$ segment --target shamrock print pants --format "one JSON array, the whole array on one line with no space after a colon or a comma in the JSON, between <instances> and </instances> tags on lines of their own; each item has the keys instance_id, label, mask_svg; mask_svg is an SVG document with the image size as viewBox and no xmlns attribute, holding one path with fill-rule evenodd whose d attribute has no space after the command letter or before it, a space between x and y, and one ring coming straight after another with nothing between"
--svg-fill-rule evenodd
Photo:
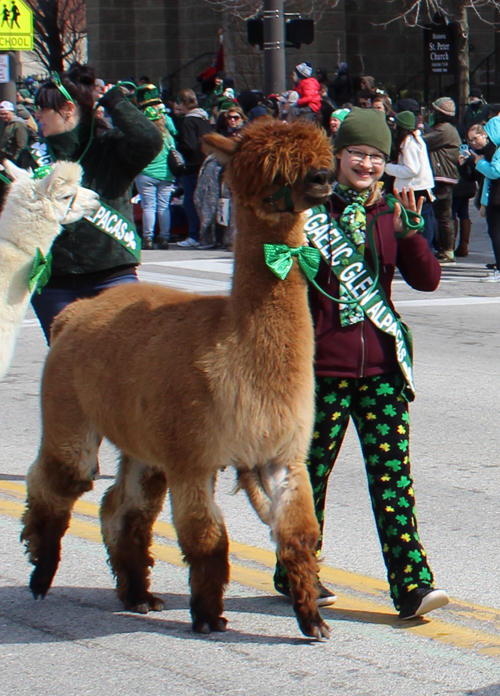
<instances>
[{"instance_id":1,"label":"shamrock print pants","mask_svg":"<svg viewBox=\"0 0 500 696\"><path fill-rule=\"evenodd\" d=\"M391 594L395 606L399 610L406 593L418 587L432 586L433 578L424 550L419 540L415 509L415 503L409 456L409 416L408 403L399 395L403 386L403 377L398 373L365 378L334 378L316 377L316 422L308 463L314 497L315 509L321 531L319 550L322 542L327 483L341 447L350 417L352 417L359 436L365 463L371 500L388 575ZM283 567L277 564L274 580L277 589L287 589L287 578Z\"/></svg>"}]
</instances>

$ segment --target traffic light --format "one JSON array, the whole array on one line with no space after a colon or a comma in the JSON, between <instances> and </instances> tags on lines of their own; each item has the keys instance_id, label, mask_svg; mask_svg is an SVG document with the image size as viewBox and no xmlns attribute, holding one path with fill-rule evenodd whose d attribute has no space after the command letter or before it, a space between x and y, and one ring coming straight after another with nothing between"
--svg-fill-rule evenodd
<instances>
[{"instance_id":1,"label":"traffic light","mask_svg":"<svg viewBox=\"0 0 500 696\"><path fill-rule=\"evenodd\" d=\"M285 22L285 38L286 42L291 44L297 48L300 48L301 44L310 44L314 42L314 19L298 18L293 18Z\"/></svg>"},{"instance_id":2,"label":"traffic light","mask_svg":"<svg viewBox=\"0 0 500 696\"><path fill-rule=\"evenodd\" d=\"M314 20L304 18L294 17L285 21L285 39L286 43L296 48L300 48L301 44L311 44L314 40ZM250 45L257 46L262 50L264 45L264 21L262 17L258 17L246 20L247 30L247 40Z\"/></svg>"},{"instance_id":3,"label":"traffic light","mask_svg":"<svg viewBox=\"0 0 500 696\"><path fill-rule=\"evenodd\" d=\"M264 22L262 18L254 18L252 19L248 19L246 23L247 25L247 40L250 45L255 46L257 45L262 51L264 43Z\"/></svg>"}]
</instances>

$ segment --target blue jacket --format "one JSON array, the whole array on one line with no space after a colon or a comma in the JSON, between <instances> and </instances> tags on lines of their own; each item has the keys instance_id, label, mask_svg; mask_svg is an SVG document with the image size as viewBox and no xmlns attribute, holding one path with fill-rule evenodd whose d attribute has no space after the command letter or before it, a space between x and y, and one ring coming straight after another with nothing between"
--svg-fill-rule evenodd
<instances>
[{"instance_id":1,"label":"blue jacket","mask_svg":"<svg viewBox=\"0 0 500 696\"><path fill-rule=\"evenodd\" d=\"M476 169L485 176L481 200L481 205L488 205L489 192L491 184L490 181L495 180L500 178L500 116L496 116L485 124L484 129L490 140L497 148L490 163L485 159L479 160L476 164Z\"/></svg>"}]
</instances>

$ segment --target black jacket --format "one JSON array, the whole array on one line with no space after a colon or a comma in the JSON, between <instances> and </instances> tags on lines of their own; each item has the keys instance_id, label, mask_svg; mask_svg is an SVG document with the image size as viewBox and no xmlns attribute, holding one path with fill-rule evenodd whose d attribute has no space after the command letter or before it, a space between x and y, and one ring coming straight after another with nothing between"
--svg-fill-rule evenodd
<instances>
[{"instance_id":1,"label":"black jacket","mask_svg":"<svg viewBox=\"0 0 500 696\"><path fill-rule=\"evenodd\" d=\"M190 111L182 120L179 127L178 144L178 149L184 157L186 164L186 174L196 174L198 173L205 158L200 146L200 141L203 135L211 132L212 128L209 122L208 116L202 108L197 108Z\"/></svg>"},{"instance_id":2,"label":"black jacket","mask_svg":"<svg viewBox=\"0 0 500 696\"><path fill-rule=\"evenodd\" d=\"M153 160L164 146L160 130L134 106L126 101L120 90L111 90L99 102L110 113L114 128L95 135L81 162L84 172L83 185L96 191L104 201L130 220L134 217L130 201L132 184L137 175ZM137 261L131 253L117 241L85 220L64 226L62 233L56 239L52 248L53 259L51 281L57 283L58 277L107 271L112 272L120 267L137 265ZM78 161L88 144L90 137L89 129L84 125L80 125L74 130L45 138L56 160ZM37 166L28 148L19 155L18 165L27 168Z\"/></svg>"}]
</instances>

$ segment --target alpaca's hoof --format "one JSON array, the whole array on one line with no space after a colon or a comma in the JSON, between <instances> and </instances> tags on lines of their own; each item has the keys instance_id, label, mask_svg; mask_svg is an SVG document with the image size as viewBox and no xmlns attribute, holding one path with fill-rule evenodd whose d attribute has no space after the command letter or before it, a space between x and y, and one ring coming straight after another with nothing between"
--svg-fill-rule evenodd
<instances>
[{"instance_id":1,"label":"alpaca's hoof","mask_svg":"<svg viewBox=\"0 0 500 696\"><path fill-rule=\"evenodd\" d=\"M328 626L322 619L318 612L316 615L308 619L301 617L297 617L298 622L302 632L307 636L319 640L330 638L330 632Z\"/></svg>"},{"instance_id":2,"label":"alpaca's hoof","mask_svg":"<svg viewBox=\"0 0 500 696\"><path fill-rule=\"evenodd\" d=\"M142 614L146 614L150 611L163 611L165 608L165 603L162 599L148 592L146 597L136 601L127 600L124 604L126 609L132 612Z\"/></svg>"},{"instance_id":3,"label":"alpaca's hoof","mask_svg":"<svg viewBox=\"0 0 500 696\"><path fill-rule=\"evenodd\" d=\"M39 567L35 567L35 569L32 573L30 580L29 586L35 600L40 599L44 599L50 588L54 573L44 568Z\"/></svg>"},{"instance_id":4,"label":"alpaca's hoof","mask_svg":"<svg viewBox=\"0 0 500 696\"><path fill-rule=\"evenodd\" d=\"M209 621L194 621L192 627L193 631L199 633L207 635L211 633L212 631L217 632L225 632L227 629L227 619L221 617L217 617L219 618Z\"/></svg>"}]
</instances>

